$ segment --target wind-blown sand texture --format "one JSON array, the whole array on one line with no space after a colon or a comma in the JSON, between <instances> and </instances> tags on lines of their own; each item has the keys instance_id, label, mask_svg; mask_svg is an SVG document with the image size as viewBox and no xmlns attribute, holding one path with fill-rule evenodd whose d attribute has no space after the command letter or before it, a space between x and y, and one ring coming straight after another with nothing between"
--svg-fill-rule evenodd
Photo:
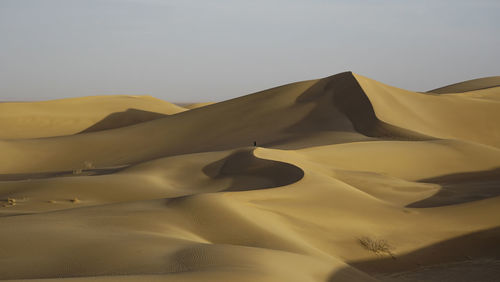
<instances>
[{"instance_id":1,"label":"wind-blown sand texture","mask_svg":"<svg viewBox=\"0 0 500 282\"><path fill-rule=\"evenodd\" d=\"M350 72L321 79L289 84L227 101L186 109L149 97L103 96L30 103L4 103L0 104L0 234L0 279L59 279L63 281L277 281L491 281L500 277L500 91L497 77L449 86L433 93L417 93L396 88Z\"/></svg>"}]
</instances>

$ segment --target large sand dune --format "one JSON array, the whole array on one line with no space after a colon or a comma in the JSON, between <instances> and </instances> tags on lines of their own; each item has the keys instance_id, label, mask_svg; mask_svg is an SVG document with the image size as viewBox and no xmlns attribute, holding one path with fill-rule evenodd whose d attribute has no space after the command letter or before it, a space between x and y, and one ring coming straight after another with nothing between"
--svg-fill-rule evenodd
<instances>
[{"instance_id":1,"label":"large sand dune","mask_svg":"<svg viewBox=\"0 0 500 282\"><path fill-rule=\"evenodd\" d=\"M321 79L294 83L222 102L191 107L187 110L153 98L94 97L22 104L0 103L0 161L0 228L0 279L42 279L114 281L398 281L489 281L500 276L500 88L490 79L476 80L429 93L418 93L395 88L359 75L348 72Z\"/></svg>"},{"instance_id":2,"label":"large sand dune","mask_svg":"<svg viewBox=\"0 0 500 282\"><path fill-rule=\"evenodd\" d=\"M114 96L96 96L36 102L0 102L0 139L22 139L69 135L81 132L90 132L126 126L154 119L184 111L185 109L174 104L149 96L134 96L118 95Z\"/></svg>"}]
</instances>

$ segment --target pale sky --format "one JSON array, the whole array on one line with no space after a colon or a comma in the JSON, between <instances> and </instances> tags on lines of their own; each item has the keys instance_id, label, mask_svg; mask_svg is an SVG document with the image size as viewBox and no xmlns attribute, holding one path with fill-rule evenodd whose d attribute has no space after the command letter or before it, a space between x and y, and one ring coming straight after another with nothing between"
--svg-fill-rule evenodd
<instances>
[{"instance_id":1,"label":"pale sky","mask_svg":"<svg viewBox=\"0 0 500 282\"><path fill-rule=\"evenodd\" d=\"M500 1L496 0L407 0L213 0L0 0L0 100L44 100L57 98L96 95L126 94L135 95L147 94L172 102L220 101L292 82L324 77L348 70L405 89L423 91L465 80L487 76L500 75Z\"/></svg>"}]
</instances>

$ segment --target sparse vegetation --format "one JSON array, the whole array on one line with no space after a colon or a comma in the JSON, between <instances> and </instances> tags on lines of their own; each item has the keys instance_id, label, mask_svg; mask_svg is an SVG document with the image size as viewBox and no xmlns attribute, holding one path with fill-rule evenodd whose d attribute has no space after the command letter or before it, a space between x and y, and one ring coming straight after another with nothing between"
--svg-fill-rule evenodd
<instances>
[{"instance_id":1,"label":"sparse vegetation","mask_svg":"<svg viewBox=\"0 0 500 282\"><path fill-rule=\"evenodd\" d=\"M76 198L74 198L70 200L71 202L77 204L75 203L80 203L80 200L79 199L75 197Z\"/></svg>"},{"instance_id":2,"label":"sparse vegetation","mask_svg":"<svg viewBox=\"0 0 500 282\"><path fill-rule=\"evenodd\" d=\"M14 198L8 198L7 201L8 202L2 205L4 207L8 207L15 206L17 204L17 200Z\"/></svg>"},{"instance_id":3,"label":"sparse vegetation","mask_svg":"<svg viewBox=\"0 0 500 282\"><path fill-rule=\"evenodd\" d=\"M92 162L90 161L84 161L83 165L84 164L83 168L84 166L84 169L91 169L95 168Z\"/></svg>"},{"instance_id":4,"label":"sparse vegetation","mask_svg":"<svg viewBox=\"0 0 500 282\"><path fill-rule=\"evenodd\" d=\"M72 171L73 175L80 175L85 170L87 170L95 168L94 164L90 161L84 161L83 164L84 165L80 168L75 169Z\"/></svg>"},{"instance_id":5,"label":"sparse vegetation","mask_svg":"<svg viewBox=\"0 0 500 282\"><path fill-rule=\"evenodd\" d=\"M361 237L363 238L359 238L359 243L366 249L378 255L387 254L394 258L395 258L391 250L395 249L386 241L388 240L380 239L375 239L368 237Z\"/></svg>"}]
</instances>

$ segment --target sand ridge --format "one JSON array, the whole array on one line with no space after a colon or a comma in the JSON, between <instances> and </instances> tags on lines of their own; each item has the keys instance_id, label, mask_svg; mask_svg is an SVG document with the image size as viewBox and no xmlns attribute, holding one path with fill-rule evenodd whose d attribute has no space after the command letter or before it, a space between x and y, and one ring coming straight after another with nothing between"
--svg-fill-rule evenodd
<instances>
[{"instance_id":1,"label":"sand ridge","mask_svg":"<svg viewBox=\"0 0 500 282\"><path fill-rule=\"evenodd\" d=\"M159 118L184 111L185 109L174 104L149 96L113 95L107 96L93 96L33 102L0 102L0 139L17 139L34 138L58 136L116 128Z\"/></svg>"},{"instance_id":2,"label":"sand ridge","mask_svg":"<svg viewBox=\"0 0 500 282\"><path fill-rule=\"evenodd\" d=\"M428 93L446 94L451 93L458 93L467 92L485 89L491 88L500 87L500 76L495 76L491 77L488 77L475 79L453 84L428 91Z\"/></svg>"},{"instance_id":3,"label":"sand ridge","mask_svg":"<svg viewBox=\"0 0 500 282\"><path fill-rule=\"evenodd\" d=\"M413 92L395 88L349 72L320 79L295 83L130 125L35 139L0 140L0 215L1 279L42 279L116 281L136 280L167 281L373 281L398 278L429 277L428 273L440 273L441 277L454 277L441 274L457 263L467 265L474 261L471 272L460 274L462 278L480 271L487 274L500 258L499 216L500 150L498 87L479 87L472 91L445 95ZM481 268L474 262L489 261Z\"/></svg>"}]
</instances>

